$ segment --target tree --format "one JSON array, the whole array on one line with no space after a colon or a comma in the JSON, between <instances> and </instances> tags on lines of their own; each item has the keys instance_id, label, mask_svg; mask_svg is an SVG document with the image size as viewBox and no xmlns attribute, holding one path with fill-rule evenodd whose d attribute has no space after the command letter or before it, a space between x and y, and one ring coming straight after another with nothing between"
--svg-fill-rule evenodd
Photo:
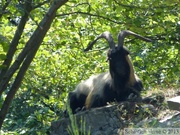
<instances>
[{"instance_id":1,"label":"tree","mask_svg":"<svg viewBox=\"0 0 180 135\"><path fill-rule=\"evenodd\" d=\"M4 125L5 129L9 130L15 127L13 130L19 129L21 126L13 126L8 128L8 125L18 125L23 122L21 129L26 126L26 132L30 132L29 128L39 127L34 124L41 125L49 123L62 115L68 92L74 89L79 82L87 78L92 74L104 72L108 70L106 59L106 49L108 48L105 41L101 39L91 52L85 54L83 50L88 43L93 40L96 36L104 31L110 31L114 38L120 30L127 29L148 37L154 40L153 44L146 43L130 38L126 42L127 48L132 52L131 56L137 72L144 84L146 90L159 85L165 87L179 87L180 63L179 52L179 37L180 25L179 14L180 6L179 2L175 0L171 1L167 0L163 1L150 0L144 1L137 0L127 1L124 0L120 2L116 0L86 1L79 1L73 0L68 2L59 0L52 2L47 0L41 1L33 1L29 0L23 1L9 1L1 2L1 12L0 17L1 21L0 40L0 92L1 90L0 106L1 110L0 115L0 120L3 120L11 103L11 107ZM48 13L52 10L54 11L52 16ZM59 6L62 9L56 12ZM24 114L19 114L19 112L24 112ZM12 100L15 94L16 95L13 101ZM49 6L51 10L48 12ZM40 133L40 126L38 130ZM61 7L64 3L65 6Z\"/></svg>"},{"instance_id":2,"label":"tree","mask_svg":"<svg viewBox=\"0 0 180 135\"><path fill-rule=\"evenodd\" d=\"M6 115L13 98L19 88L26 71L28 68L34 57L46 34L49 29L52 22L55 17L57 9L65 4L67 0L54 1L48 12L46 14L28 41L23 49L19 54L17 58L11 66L10 65L12 61L12 57L14 54L19 41L21 36L24 29L24 27L29 16L31 11L36 8L35 4L34 6L32 0L28 0L24 2L26 3L20 3L24 11L24 14L21 19L16 32L14 38L11 43L8 51L6 59L4 61L3 66L5 66L5 68L1 70L0 91L0 95L4 91L5 91L11 78L16 71L19 70L15 78L13 83L8 92L5 100L2 106L0 113L0 129L1 127ZM10 4L10 0L5 3L4 9L4 13L7 6L6 5ZM38 4L37 7L39 6Z\"/></svg>"}]
</instances>

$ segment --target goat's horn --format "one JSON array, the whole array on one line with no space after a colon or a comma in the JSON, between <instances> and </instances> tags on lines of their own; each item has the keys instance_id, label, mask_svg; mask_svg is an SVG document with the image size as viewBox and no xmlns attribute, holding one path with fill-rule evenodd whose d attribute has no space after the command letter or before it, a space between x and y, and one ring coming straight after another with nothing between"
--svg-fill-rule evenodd
<instances>
[{"instance_id":1,"label":"goat's horn","mask_svg":"<svg viewBox=\"0 0 180 135\"><path fill-rule=\"evenodd\" d=\"M126 36L131 35L132 35L138 38L147 42L152 42L152 40L148 38L143 37L131 31L127 30L122 30L124 31L119 32L118 37L118 49L123 46L124 40Z\"/></svg>"},{"instance_id":2,"label":"goat's horn","mask_svg":"<svg viewBox=\"0 0 180 135\"><path fill-rule=\"evenodd\" d=\"M115 43L113 38L111 34L109 34L111 33L107 31L105 32L104 32L98 36L95 40L89 43L88 47L84 50L85 52L91 49L92 49L93 45L95 44L97 40L101 38L105 38L108 42L109 45L111 49L115 49Z\"/></svg>"}]
</instances>

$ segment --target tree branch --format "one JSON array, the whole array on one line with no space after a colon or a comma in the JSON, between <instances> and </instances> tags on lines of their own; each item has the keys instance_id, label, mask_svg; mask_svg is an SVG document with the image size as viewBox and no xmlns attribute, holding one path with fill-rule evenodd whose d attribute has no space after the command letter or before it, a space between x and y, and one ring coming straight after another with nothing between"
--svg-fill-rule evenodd
<instances>
[{"instance_id":1,"label":"tree branch","mask_svg":"<svg viewBox=\"0 0 180 135\"><path fill-rule=\"evenodd\" d=\"M120 6L122 6L128 8L134 8L143 9L144 10L148 8L139 7L141 6L128 5L123 4L120 2L116 0L113 1Z\"/></svg>"},{"instance_id":2,"label":"tree branch","mask_svg":"<svg viewBox=\"0 0 180 135\"><path fill-rule=\"evenodd\" d=\"M7 12L5 11L9 4L10 4L11 0L7 0L4 6L3 5L1 12L0 10L1 14L0 12L0 19L3 15L4 14Z\"/></svg>"},{"instance_id":3,"label":"tree branch","mask_svg":"<svg viewBox=\"0 0 180 135\"><path fill-rule=\"evenodd\" d=\"M6 68L1 70L0 73L0 83L3 80L4 76L8 70L10 65L12 61L12 59L15 53L20 39L23 32L24 28L29 16L30 11L31 13L32 8L30 4L28 3L32 1L27 2L29 1L27 1L25 5L25 10L24 8L25 13L24 16L22 16L21 20L18 26L13 39L10 44L9 49L7 53L6 58L3 63L3 64ZM0 91L0 96L1 94L1 93ZM0 89L1 90L1 87Z\"/></svg>"},{"instance_id":4,"label":"tree branch","mask_svg":"<svg viewBox=\"0 0 180 135\"><path fill-rule=\"evenodd\" d=\"M60 14L55 16L65 16L75 14L82 14L96 17L101 18L114 23L119 24L123 24L125 23L118 22L109 18L99 15L95 14L90 14L92 13L77 11L79 12L75 12Z\"/></svg>"},{"instance_id":5,"label":"tree branch","mask_svg":"<svg viewBox=\"0 0 180 135\"><path fill-rule=\"evenodd\" d=\"M138 9L147 10L147 7L137 6L135 6L131 4L132 5L127 5L123 4L120 2L116 0L113 1L120 6L122 6L128 8L134 8ZM153 6L153 9L158 8L160 9L165 8L173 8L178 5L177 3L173 3L173 5L167 6ZM151 9L152 9L152 8L151 7Z\"/></svg>"},{"instance_id":6,"label":"tree branch","mask_svg":"<svg viewBox=\"0 0 180 135\"><path fill-rule=\"evenodd\" d=\"M19 71L11 88L6 97L1 109L0 114L0 128L1 128L6 115L12 101L12 100L18 89L19 88L25 74L37 51L46 34L49 29L52 22L55 17L58 8L65 4L68 0L55 0L50 8L48 12L40 23L38 28L36 29L34 33L31 37L27 43L25 49L23 50L24 54L26 52L26 58L23 63ZM18 67L20 63L17 59L16 61L12 67L17 64ZM6 78L6 82L1 85L3 86L2 88L7 85L8 81ZM7 76L8 78L10 77L8 76ZM27 47L28 49L26 49ZM27 51L28 50L28 53Z\"/></svg>"},{"instance_id":7,"label":"tree branch","mask_svg":"<svg viewBox=\"0 0 180 135\"><path fill-rule=\"evenodd\" d=\"M49 2L49 0L45 0L47 1L41 2L37 5L32 8L35 8L33 9L38 8L45 4Z\"/></svg>"}]
</instances>

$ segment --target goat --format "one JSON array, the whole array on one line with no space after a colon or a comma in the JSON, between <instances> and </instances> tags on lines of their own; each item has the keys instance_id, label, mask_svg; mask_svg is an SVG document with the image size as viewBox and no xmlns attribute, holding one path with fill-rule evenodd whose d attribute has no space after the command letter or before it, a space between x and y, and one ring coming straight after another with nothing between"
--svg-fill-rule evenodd
<instances>
[{"instance_id":1,"label":"goat","mask_svg":"<svg viewBox=\"0 0 180 135\"><path fill-rule=\"evenodd\" d=\"M108 42L110 48L107 55L109 63L109 72L103 73L98 75L94 75L92 76L88 79L78 85L74 91L69 93L68 100L69 98L70 108L71 108L73 113L75 113L77 108L83 108L84 105L86 109L103 106L107 104L107 102L118 101L125 101L130 95L132 93L139 96L140 92L143 88L142 82L134 72L134 69L131 61L128 55L130 54L129 50L125 47L123 45L125 36L132 35L142 40L149 42L151 42L151 40L147 38L141 36L133 32L126 30L123 31L121 31L118 35L118 45L116 46L112 36L109 32L104 32L101 34L92 42L89 45L85 50L86 51L90 50L96 42L97 40L101 38L105 38Z\"/></svg>"}]
</instances>

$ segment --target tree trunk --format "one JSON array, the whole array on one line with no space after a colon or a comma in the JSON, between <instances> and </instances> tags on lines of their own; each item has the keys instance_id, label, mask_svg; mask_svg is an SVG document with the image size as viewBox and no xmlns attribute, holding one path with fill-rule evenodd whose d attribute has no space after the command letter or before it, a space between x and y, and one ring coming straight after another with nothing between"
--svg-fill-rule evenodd
<instances>
[{"instance_id":1,"label":"tree trunk","mask_svg":"<svg viewBox=\"0 0 180 135\"><path fill-rule=\"evenodd\" d=\"M12 101L18 89L19 88L25 73L33 59L36 53L46 34L49 29L52 22L55 17L58 8L65 4L68 0L55 0L48 12L40 23L38 27L33 34L29 40L26 44L25 48L22 51L15 62L14 63L11 67L10 70L4 75L8 78L1 82L1 90L6 89L8 83L12 76L18 68L21 64L22 65L20 68L18 73L12 86L9 91L1 109L0 114L0 127L1 129L4 120L9 108ZM21 61L18 59L19 58L21 58ZM24 58L21 56L25 56ZM25 61L24 59L25 57ZM24 55L25 54L27 55Z\"/></svg>"}]
</instances>

